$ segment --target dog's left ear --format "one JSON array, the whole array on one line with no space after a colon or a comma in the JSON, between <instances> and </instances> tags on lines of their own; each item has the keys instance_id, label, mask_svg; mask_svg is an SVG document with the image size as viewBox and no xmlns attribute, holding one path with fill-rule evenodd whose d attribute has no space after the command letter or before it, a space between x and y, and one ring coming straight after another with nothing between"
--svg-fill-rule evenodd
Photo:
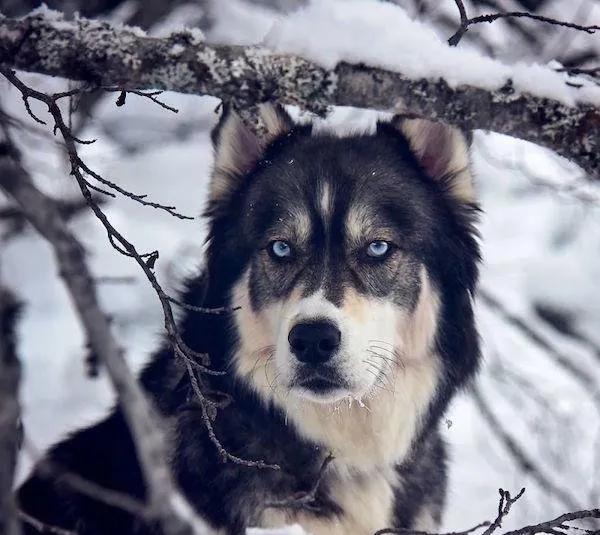
<instances>
[{"instance_id":1,"label":"dog's left ear","mask_svg":"<svg viewBox=\"0 0 600 535\"><path fill-rule=\"evenodd\" d=\"M260 116L267 131L267 142L271 142L278 137L287 133L293 129L295 124L291 117L283 107L279 103L266 102L259 105L259 110Z\"/></svg>"},{"instance_id":2,"label":"dog's left ear","mask_svg":"<svg viewBox=\"0 0 600 535\"><path fill-rule=\"evenodd\" d=\"M245 174L255 165L263 151L263 147L257 136L247 128L242 119L229 104L223 104L223 110L219 121L211 133L211 138L214 150L214 163L209 194L209 201L212 206L228 199L239 187Z\"/></svg>"},{"instance_id":3,"label":"dog's left ear","mask_svg":"<svg viewBox=\"0 0 600 535\"><path fill-rule=\"evenodd\" d=\"M427 175L439 182L441 186L451 198L462 203L472 203L476 201L475 189L470 168L469 149L469 142L460 130L447 124L421 119L407 119L401 116L397 116L392 119L392 124L407 140L411 150Z\"/></svg>"},{"instance_id":4,"label":"dog's left ear","mask_svg":"<svg viewBox=\"0 0 600 535\"><path fill-rule=\"evenodd\" d=\"M223 104L223 110L219 121L211 133L211 137L214 149L214 163L209 195L209 201L211 206L225 202L241 185L245 177L252 169L260 159L267 145L276 138L286 133L293 128L294 124L291 118L279 104L265 103L260 105L259 110L260 116L266 128L266 138L261 139L245 125L243 119L227 104Z\"/></svg>"}]
</instances>

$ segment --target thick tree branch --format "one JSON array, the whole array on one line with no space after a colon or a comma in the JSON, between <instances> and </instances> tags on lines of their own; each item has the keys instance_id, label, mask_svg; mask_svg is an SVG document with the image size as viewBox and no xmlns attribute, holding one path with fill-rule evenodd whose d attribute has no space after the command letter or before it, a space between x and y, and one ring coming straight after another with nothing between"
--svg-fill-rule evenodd
<instances>
[{"instance_id":1,"label":"thick tree branch","mask_svg":"<svg viewBox=\"0 0 600 535\"><path fill-rule=\"evenodd\" d=\"M13 295L0 285L0 533L4 535L19 535L20 531L17 513L12 490L14 473L16 465L18 446L19 414L18 391L20 376L20 364L15 349L14 330L17 312L17 305Z\"/></svg>"},{"instance_id":2,"label":"thick tree branch","mask_svg":"<svg viewBox=\"0 0 600 535\"><path fill-rule=\"evenodd\" d=\"M412 79L400 73L340 62L332 71L299 57L278 55L264 48L231 46L213 46L199 40L190 32L179 32L166 38L152 38L130 29L112 27L108 23L83 20L68 22L35 13L20 20L0 19L0 64L24 70L82 81L100 87L117 87L128 90L159 89L219 97L243 109L265 100L277 100L323 114L330 105L345 105L383 110L401 110L406 113L444 121L468 130L477 129L489 130L528 140L551 149L578 164L597 179L600 175L600 108L589 104L567 105L558 101L529 94L517 94L508 79L503 88L494 91L466 85L454 87L435 76Z\"/></svg>"},{"instance_id":3,"label":"thick tree branch","mask_svg":"<svg viewBox=\"0 0 600 535\"><path fill-rule=\"evenodd\" d=\"M62 277L80 317L91 346L108 371L135 442L140 463L148 489L148 507L151 517L160 522L167 535L204 534L203 524L194 515L191 508L174 486L166 459L166 446L160 422L128 367L112 334L106 317L101 310L96 296L94 284L85 261L83 249L69 229L55 203L36 188L27 172L20 164L14 152L8 151L0 159L0 186L20 207L27 219L53 247Z\"/></svg>"}]
</instances>

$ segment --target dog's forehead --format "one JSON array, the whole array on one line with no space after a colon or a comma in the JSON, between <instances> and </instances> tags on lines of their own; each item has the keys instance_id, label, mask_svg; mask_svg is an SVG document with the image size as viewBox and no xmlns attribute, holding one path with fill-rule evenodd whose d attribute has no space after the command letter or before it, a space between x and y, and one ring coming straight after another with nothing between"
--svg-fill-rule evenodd
<instances>
[{"instance_id":1,"label":"dog's forehead","mask_svg":"<svg viewBox=\"0 0 600 535\"><path fill-rule=\"evenodd\" d=\"M389 144L375 136L359 136L343 139L325 136L312 136L285 145L276 151L268 152L260 163L249 202L262 204L262 211L255 211L264 228L275 227L294 234L307 236L310 227L314 227L317 221L328 226L332 220L343 221L349 231L356 235L393 224L389 217L390 211L381 209L383 205L395 205L397 209L414 195L410 190L417 189L414 165L403 161L390 148Z\"/></svg>"}]
</instances>

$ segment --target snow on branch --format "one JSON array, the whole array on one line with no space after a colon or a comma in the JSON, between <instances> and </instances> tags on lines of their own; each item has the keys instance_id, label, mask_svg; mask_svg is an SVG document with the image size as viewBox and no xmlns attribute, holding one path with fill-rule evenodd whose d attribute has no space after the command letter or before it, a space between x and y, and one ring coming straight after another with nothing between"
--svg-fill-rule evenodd
<instances>
[{"instance_id":1,"label":"snow on branch","mask_svg":"<svg viewBox=\"0 0 600 535\"><path fill-rule=\"evenodd\" d=\"M302 12L280 22L266 38L267 48L207 44L195 31L179 31L165 38L149 37L139 30L83 19L68 22L53 12L41 10L18 20L0 17L0 65L80 81L92 88L119 88L125 90L160 89L218 97L240 108L247 108L265 100L276 100L322 114L333 104L400 112L455 124L466 130L483 129L510 135L542 145L573 161L596 178L600 178L600 87L577 77L577 87L566 85L564 74L538 65L509 67L497 61L451 47L433 37L425 26L410 20L403 11L385 3L370 3L370 9L390 9L389 18L403 28L393 27L394 35L402 36L397 44L385 38L390 32L375 40L372 26L370 35L356 34L369 30L349 24L344 33L332 37L333 49L307 42L306 35L319 34L318 28L304 34L304 44L300 44L299 33L309 31L311 24L324 25L328 14ZM360 55L345 52L349 47L348 39L367 39ZM331 3L314 3L313 10L331 9ZM325 35L338 30L320 27Z\"/></svg>"}]
</instances>

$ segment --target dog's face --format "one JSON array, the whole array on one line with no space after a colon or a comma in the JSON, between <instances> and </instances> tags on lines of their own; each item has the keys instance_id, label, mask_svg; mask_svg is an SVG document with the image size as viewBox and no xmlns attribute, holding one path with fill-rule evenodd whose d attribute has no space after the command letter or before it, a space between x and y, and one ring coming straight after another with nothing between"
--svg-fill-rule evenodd
<instances>
[{"instance_id":1,"label":"dog's face","mask_svg":"<svg viewBox=\"0 0 600 535\"><path fill-rule=\"evenodd\" d=\"M209 213L223 230L219 241L224 261L239 266L231 295L239 344L235 359L236 372L264 396L332 404L344 398L362 400L396 388L398 376L410 369L426 368L435 375L440 364L432 358L443 297L444 270L460 272L465 266L451 266L464 260L459 252L463 230L456 216L457 206L470 206L473 196L466 143L457 130L423 121L381 123L374 134L340 137L326 133L314 134L309 126L296 126L281 108L268 107L262 114L271 138L262 145L233 113L225 113L214 133L216 156ZM440 255L448 255L449 268L440 267Z\"/></svg>"}]
</instances>

